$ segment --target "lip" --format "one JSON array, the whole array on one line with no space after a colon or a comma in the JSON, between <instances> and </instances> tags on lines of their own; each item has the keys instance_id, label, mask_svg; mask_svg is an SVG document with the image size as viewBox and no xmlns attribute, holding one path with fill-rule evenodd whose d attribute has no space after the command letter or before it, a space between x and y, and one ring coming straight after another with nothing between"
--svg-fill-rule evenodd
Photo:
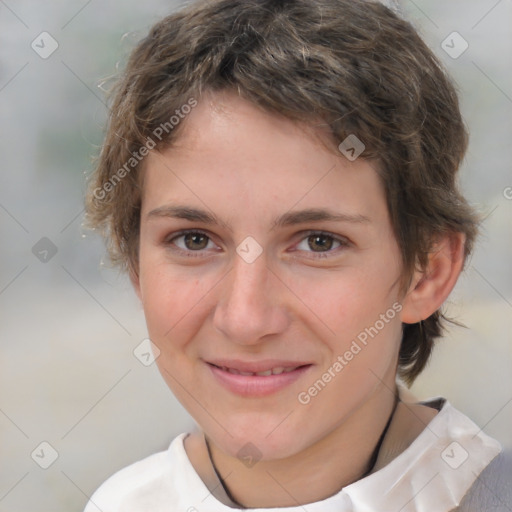
<instances>
[{"instance_id":1,"label":"lip","mask_svg":"<svg viewBox=\"0 0 512 512\"><path fill-rule=\"evenodd\" d=\"M307 362L276 360L268 360L256 362L246 362L238 360L218 360L214 361L205 361L213 375L219 383L233 393L245 397L261 397L270 395L279 391L290 385L306 373L311 368L312 364ZM244 375L228 372L226 368L232 369L239 372L249 372L254 373L267 371L273 368L284 368L285 372L278 374L272 374L267 376L249 375Z\"/></svg>"}]
</instances>

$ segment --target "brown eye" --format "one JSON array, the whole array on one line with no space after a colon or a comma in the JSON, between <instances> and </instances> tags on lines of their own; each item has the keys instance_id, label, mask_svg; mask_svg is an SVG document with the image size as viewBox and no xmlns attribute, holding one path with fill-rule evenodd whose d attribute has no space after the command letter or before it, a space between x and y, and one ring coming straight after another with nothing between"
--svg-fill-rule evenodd
<instances>
[{"instance_id":1,"label":"brown eye","mask_svg":"<svg viewBox=\"0 0 512 512\"><path fill-rule=\"evenodd\" d=\"M341 249L349 246L349 241L345 238L340 236L336 236L326 232L310 232L305 234L304 238L295 246L295 250L304 252L305 254L309 253L310 257L314 254L318 257L325 257L336 254L338 253L337 249Z\"/></svg>"},{"instance_id":2,"label":"brown eye","mask_svg":"<svg viewBox=\"0 0 512 512\"><path fill-rule=\"evenodd\" d=\"M183 236L183 240L185 248L192 251L205 249L208 245L209 237L202 233L196 232L198 233L188 233Z\"/></svg>"},{"instance_id":3,"label":"brown eye","mask_svg":"<svg viewBox=\"0 0 512 512\"><path fill-rule=\"evenodd\" d=\"M320 252L327 251L331 250L334 244L334 240L332 236L321 234L315 234L308 237L307 240L308 246L312 251L316 252Z\"/></svg>"},{"instance_id":4,"label":"brown eye","mask_svg":"<svg viewBox=\"0 0 512 512\"><path fill-rule=\"evenodd\" d=\"M165 242L166 245L177 247L180 250L186 252L201 252L206 249L206 250L214 248L216 246L208 235L199 231L190 231L184 232L173 237L169 237Z\"/></svg>"}]
</instances>

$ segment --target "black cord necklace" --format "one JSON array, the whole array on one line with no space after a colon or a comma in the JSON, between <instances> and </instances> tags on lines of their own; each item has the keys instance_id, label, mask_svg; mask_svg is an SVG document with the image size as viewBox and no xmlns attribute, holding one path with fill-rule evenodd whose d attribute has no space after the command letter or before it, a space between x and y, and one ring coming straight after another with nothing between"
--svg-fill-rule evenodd
<instances>
[{"instance_id":1,"label":"black cord necklace","mask_svg":"<svg viewBox=\"0 0 512 512\"><path fill-rule=\"evenodd\" d=\"M241 509L245 509L245 507L234 499L227 487L223 479L220 475L214 462L213 463L213 459L209 442L205 434L204 438L210 462L217 477L223 489L228 497L235 505Z\"/></svg>"},{"instance_id":2,"label":"black cord necklace","mask_svg":"<svg viewBox=\"0 0 512 512\"><path fill-rule=\"evenodd\" d=\"M398 393L395 393L395 398L393 407L386 424L372 453L367 470L358 480L362 479L369 475L374 467L381 447L384 439L386 435L399 402ZM227 487L223 479L219 473L213 459L209 442L205 434L204 438L210 462L215 473L226 494L233 504L242 509L246 508L234 499Z\"/></svg>"},{"instance_id":3,"label":"black cord necklace","mask_svg":"<svg viewBox=\"0 0 512 512\"><path fill-rule=\"evenodd\" d=\"M395 392L395 396L394 403L393 407L387 422L380 436L376 446L369 461L368 470L359 478L362 479L369 475L372 471L374 467L376 462L384 439L386 435L399 402L399 397L397 392Z\"/></svg>"}]
</instances>

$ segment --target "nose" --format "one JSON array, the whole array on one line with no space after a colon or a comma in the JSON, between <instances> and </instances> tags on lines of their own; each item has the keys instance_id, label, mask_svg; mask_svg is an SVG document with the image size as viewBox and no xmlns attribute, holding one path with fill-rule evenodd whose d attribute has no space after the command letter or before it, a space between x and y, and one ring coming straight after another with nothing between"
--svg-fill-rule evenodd
<instances>
[{"instance_id":1,"label":"nose","mask_svg":"<svg viewBox=\"0 0 512 512\"><path fill-rule=\"evenodd\" d=\"M285 331L289 323L289 319L284 302L284 294L283 285L268 266L263 254L255 261L249 264L236 254L232 268L221 284L220 295L215 311L213 320L215 328L221 332L233 342L244 345L255 345L267 339L271 335L279 334Z\"/></svg>"}]
</instances>

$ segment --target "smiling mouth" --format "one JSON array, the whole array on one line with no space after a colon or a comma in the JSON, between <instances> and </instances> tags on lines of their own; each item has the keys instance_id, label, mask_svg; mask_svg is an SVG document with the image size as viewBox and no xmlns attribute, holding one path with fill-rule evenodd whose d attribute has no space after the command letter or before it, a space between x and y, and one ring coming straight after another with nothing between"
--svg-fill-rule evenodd
<instances>
[{"instance_id":1,"label":"smiling mouth","mask_svg":"<svg viewBox=\"0 0 512 512\"><path fill-rule=\"evenodd\" d=\"M226 372L236 375L249 376L264 376L279 375L285 373L289 373L301 368L305 367L310 365L301 365L290 367L275 367L262 371L256 372L244 371L224 366L219 366L212 363L208 363L215 367Z\"/></svg>"},{"instance_id":2,"label":"smiling mouth","mask_svg":"<svg viewBox=\"0 0 512 512\"><path fill-rule=\"evenodd\" d=\"M215 362L205 361L210 369L213 376L218 383L230 392L242 397L250 398L265 397L285 389L309 372L313 364L307 362L276 360L253 362L234 360L216 360Z\"/></svg>"}]
</instances>

